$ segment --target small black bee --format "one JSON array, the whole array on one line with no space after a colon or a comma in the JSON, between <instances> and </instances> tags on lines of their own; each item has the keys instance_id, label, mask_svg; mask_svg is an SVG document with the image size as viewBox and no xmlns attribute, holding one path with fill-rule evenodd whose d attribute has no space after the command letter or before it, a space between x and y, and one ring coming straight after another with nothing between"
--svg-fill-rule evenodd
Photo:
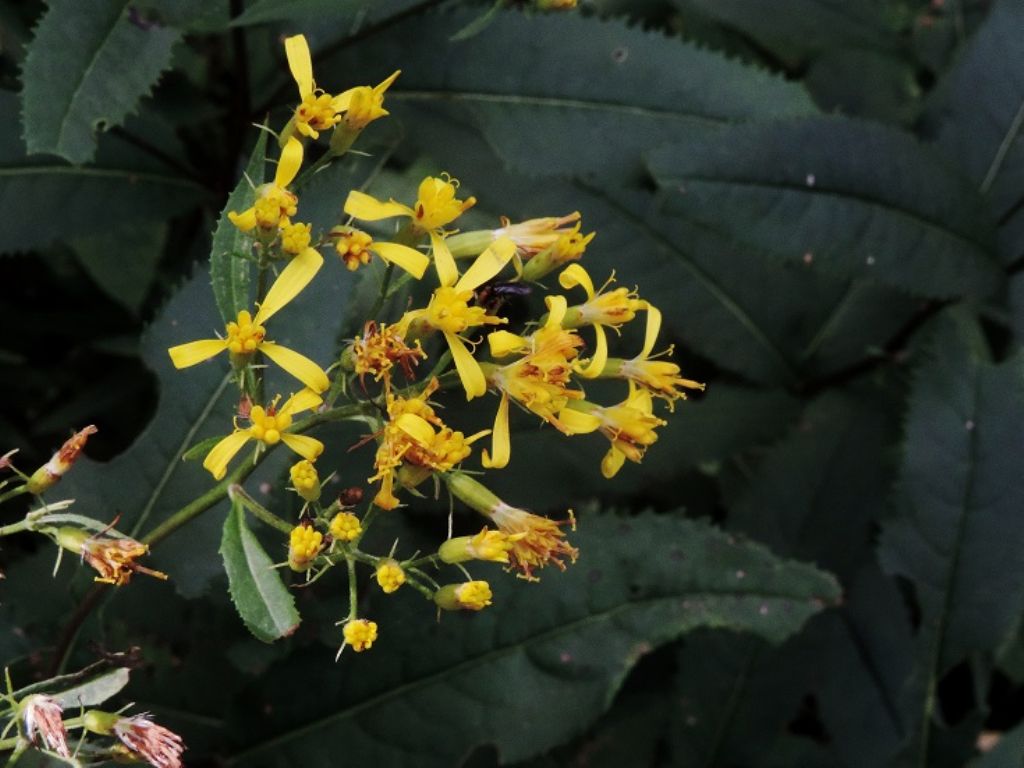
<instances>
[{"instance_id":1,"label":"small black bee","mask_svg":"<svg viewBox=\"0 0 1024 768\"><path fill-rule=\"evenodd\" d=\"M494 315L511 303L516 297L526 297L531 294L532 288L529 284L518 282L491 281L478 288L475 294L476 304L486 309L488 314Z\"/></svg>"}]
</instances>

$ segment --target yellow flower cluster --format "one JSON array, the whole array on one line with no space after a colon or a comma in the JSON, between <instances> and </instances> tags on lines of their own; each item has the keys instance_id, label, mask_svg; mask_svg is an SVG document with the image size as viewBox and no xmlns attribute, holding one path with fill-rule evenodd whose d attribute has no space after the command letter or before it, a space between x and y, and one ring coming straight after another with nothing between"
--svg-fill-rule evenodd
<instances>
[{"instance_id":1,"label":"yellow flower cluster","mask_svg":"<svg viewBox=\"0 0 1024 768\"><path fill-rule=\"evenodd\" d=\"M202 465L218 480L224 478L233 459L249 442L257 449L232 475L243 479L265 452L282 442L302 458L290 468L291 488L303 499L299 525L290 526L248 498L249 509L288 533L288 566L312 581L334 565L347 564L351 589L350 612L342 621L345 647L366 651L377 640L377 624L356 615L356 565L370 566L382 591L390 595L405 584L431 598L439 610L479 611L493 603L490 583L467 576L464 563L495 562L529 580L549 564L563 569L579 555L565 535L576 527L572 511L561 521L539 516L505 503L462 467L472 460L473 444L489 435L490 443L478 459L485 470L506 469L512 461L511 408L514 404L566 436L603 434L609 445L599 469L611 479L628 461L640 462L667 422L653 411L656 398L666 401L669 410L700 383L681 377L679 366L652 354L662 327L662 314L634 289L616 285L613 273L599 289L581 262L596 233L583 231L580 212L514 222L504 217L497 228L459 232L459 220L477 201L445 173L423 177L412 200L379 199L364 191L348 191L342 217L323 233L293 219L299 206L298 189L306 175L347 150L363 128L386 114L383 97L399 73L374 86L362 86L334 95L316 86L308 45L300 35L284 42L300 100L281 136L281 151L273 181L256 187L251 207L228 215L238 229L250 235L254 259L265 274L277 260L286 264L264 294L224 326L224 336L181 344L168 350L175 367L186 368L226 351L242 392L234 429L209 451ZM318 249L327 246L350 272L371 264L382 275L378 300L358 334L326 370L299 353L267 339L268 322L313 280L324 262ZM489 524L473 536L449 536L435 553L403 559L366 553L359 548L375 514L402 506L402 494L417 495L427 479L486 518ZM374 443L371 502L361 518L350 512L362 492L325 498L333 475L322 481L314 463L325 446L305 432L326 421L352 419L371 425L362 443ZM438 401L448 389L460 389L468 402L494 393L498 405L492 428L467 434L444 422ZM647 316L643 347L632 359L610 356L608 335L642 315ZM544 291L531 322L515 328L498 295L501 287L521 296L535 286ZM295 377L304 387L283 401L263 395L263 358ZM619 379L629 386L624 400L610 405L588 400L586 389L595 379ZM397 286L417 285L404 312L385 321L378 316ZM422 568L426 565L461 568L469 580L441 586ZM329 147L311 169L300 175L305 148L330 130ZM557 275L556 290L543 289L540 280ZM431 372L421 376L418 367L429 360ZM389 221L395 225L388 234L379 228Z\"/></svg>"}]
</instances>

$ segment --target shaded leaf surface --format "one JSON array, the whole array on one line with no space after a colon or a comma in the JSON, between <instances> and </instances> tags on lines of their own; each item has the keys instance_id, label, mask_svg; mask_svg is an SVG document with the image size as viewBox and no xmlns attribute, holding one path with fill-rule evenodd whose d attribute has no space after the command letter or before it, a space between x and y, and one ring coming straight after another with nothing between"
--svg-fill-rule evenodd
<instances>
[{"instance_id":1,"label":"shaded leaf surface","mask_svg":"<svg viewBox=\"0 0 1024 768\"><path fill-rule=\"evenodd\" d=\"M29 152L60 155L76 165L92 160L96 147L94 131L102 124L106 127L120 125L171 62L171 48L181 35L177 30L157 25L146 28L131 21L127 12L128 0L98 0L84 4L73 0L50 0L48 10L37 27L24 67L23 116Z\"/></svg>"},{"instance_id":2,"label":"shaded leaf surface","mask_svg":"<svg viewBox=\"0 0 1024 768\"><path fill-rule=\"evenodd\" d=\"M296 702L294 710L266 722L256 713L252 725L278 734L242 753L232 765L331 765L335 759L332 744L345 743L349 751L380 766L401 765L412 751L423 765L450 766L477 744L494 742L503 761L521 760L566 740L601 713L635 659L657 645L698 626L719 626L750 631L777 643L838 595L833 579L803 564L782 562L757 545L737 541L703 522L645 515L632 519L588 515L574 541L582 550L581 561L564 574L550 573L538 585L495 579L495 606L476 616L446 616L440 624L425 626L415 618L432 612L414 596L381 601L368 612L383 628L372 652L325 671L319 660L307 659L318 671L325 696ZM296 678L294 666L269 676L265 685L272 693Z\"/></svg>"},{"instance_id":3,"label":"shaded leaf surface","mask_svg":"<svg viewBox=\"0 0 1024 768\"><path fill-rule=\"evenodd\" d=\"M933 153L909 135L870 123L834 118L810 119L681 131L678 144L656 150L649 155L649 168L666 193L665 207L668 211L712 225L754 248L790 260L803 260L806 254L836 274L852 277L871 277L916 294L937 297L991 292L1001 281L995 257L993 233L980 198L961 178L941 164Z\"/></svg>"}]
</instances>

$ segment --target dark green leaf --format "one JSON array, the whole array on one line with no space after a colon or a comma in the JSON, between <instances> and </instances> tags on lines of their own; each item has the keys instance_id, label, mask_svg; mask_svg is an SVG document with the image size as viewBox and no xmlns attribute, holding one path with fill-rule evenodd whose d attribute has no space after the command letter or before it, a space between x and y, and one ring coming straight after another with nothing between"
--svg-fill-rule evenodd
<instances>
[{"instance_id":1,"label":"dark green leaf","mask_svg":"<svg viewBox=\"0 0 1024 768\"><path fill-rule=\"evenodd\" d=\"M26 251L66 237L108 232L127 221L162 222L194 206L207 195L198 183L158 166L143 164L123 151L108 152L92 167L74 167L54 158L26 158L18 133L16 95L0 90L0 204L5 212L5 225L0 233L0 253Z\"/></svg>"},{"instance_id":2,"label":"dark green leaf","mask_svg":"<svg viewBox=\"0 0 1024 768\"><path fill-rule=\"evenodd\" d=\"M649 153L649 168L666 193L665 207L676 214L716 227L751 247L794 262L808 256L831 272L848 277L870 277L916 294L936 297L989 294L1001 281L994 251L993 234L979 196L929 150L907 134L870 123L834 118L818 118L714 128L688 128L678 133L678 143Z\"/></svg>"},{"instance_id":3,"label":"dark green leaf","mask_svg":"<svg viewBox=\"0 0 1024 768\"><path fill-rule=\"evenodd\" d=\"M268 643L291 634L297 629L301 619L295 607L294 598L282 581L278 571L273 568L273 562L246 524L244 510L240 503L233 503L225 521L220 550L228 577L230 594L240 616L256 638Z\"/></svg>"},{"instance_id":4,"label":"dark green leaf","mask_svg":"<svg viewBox=\"0 0 1024 768\"><path fill-rule=\"evenodd\" d=\"M24 65L23 117L29 153L57 154L76 164L82 164L92 159L96 149L94 131L98 128L120 125L170 64L172 48L181 35L177 30L158 26L145 27L132 21L127 11L128 0L97 0L88 4L70 0L50 0L48 10L38 25Z\"/></svg>"},{"instance_id":5,"label":"dark green leaf","mask_svg":"<svg viewBox=\"0 0 1024 768\"><path fill-rule=\"evenodd\" d=\"M360 27L400 13L417 5L422 0L378 0L369 4L361 0L256 0L232 24L238 26L251 25L279 21L289 21L314 25L329 25L335 29L345 29L351 34L356 33Z\"/></svg>"},{"instance_id":6,"label":"dark green leaf","mask_svg":"<svg viewBox=\"0 0 1024 768\"><path fill-rule=\"evenodd\" d=\"M930 115L938 130L938 145L965 168L970 177L991 200L995 218L1001 226L1001 255L1006 264L1024 256L1024 120L1024 79L1019 75L1024 69L1024 38L1018 33L1024 26L1024 6L1016 0L1002 0L995 4L988 18L976 34L965 54L935 92Z\"/></svg>"},{"instance_id":7,"label":"dark green leaf","mask_svg":"<svg viewBox=\"0 0 1024 768\"><path fill-rule=\"evenodd\" d=\"M130 221L115 230L77 239L72 245L80 263L106 294L132 312L138 313L152 286L166 241L167 227L149 222Z\"/></svg>"},{"instance_id":8,"label":"dark green leaf","mask_svg":"<svg viewBox=\"0 0 1024 768\"><path fill-rule=\"evenodd\" d=\"M490 145L515 169L533 174L592 176L604 179L636 179L641 175L640 152L673 138L677 130L689 125L762 117L783 117L813 114L815 109L801 87L664 34L629 27L621 21L589 19L573 14L554 14L529 18L511 11L502 12L489 27L467 41L449 43L450 35L476 18L477 9L463 12L416 16L394 26L386 35L376 35L343 48L317 65L317 83L348 84L353 72L365 68L367 60L377 62L373 78L383 78L400 62L404 72L388 94L389 103L417 105L479 123ZM572 56L564 55L571 40ZM415 116L406 121L415 130Z\"/></svg>"},{"instance_id":9,"label":"dark green leaf","mask_svg":"<svg viewBox=\"0 0 1024 768\"><path fill-rule=\"evenodd\" d=\"M228 212L242 212L254 203L254 187L262 184L265 179L267 132L260 130L244 174L229 197L221 213L212 241L210 261L211 281L216 302L225 323L234 321L241 310L250 309L250 289L252 262L245 257L251 256L252 237L240 231L228 218Z\"/></svg>"},{"instance_id":10,"label":"dark green leaf","mask_svg":"<svg viewBox=\"0 0 1024 768\"><path fill-rule=\"evenodd\" d=\"M378 766L405 765L411 751L422 766L451 766L476 744L494 743L504 761L522 760L566 740L603 712L628 668L652 648L698 626L718 626L750 631L777 643L795 631L808 617L838 597L833 579L803 564L780 561L758 545L737 541L703 522L648 515L630 519L588 514L573 540L581 549L581 561L564 574L548 573L538 585L507 579L494 580L495 606L473 617L445 616L439 624L421 622L434 613L418 596L396 596L380 601L365 614L380 623L380 638L371 651L331 668L309 654L300 663L317 672L319 695L296 699L288 712L276 711L272 719L254 712L249 725L253 733L270 733L232 761L234 765L334 764L337 744ZM276 695L307 673L291 665L263 677L264 695Z\"/></svg>"},{"instance_id":11,"label":"dark green leaf","mask_svg":"<svg viewBox=\"0 0 1024 768\"><path fill-rule=\"evenodd\" d=\"M911 751L922 766L939 751L930 728L935 707L934 688L937 679L970 653L993 650L1010 636L1024 606L1024 529L1017 523L1024 500L1024 476L1016 470L1024 427L1024 355L1019 353L1000 365L990 363L978 327L966 314L942 317L928 357L916 372L910 402L900 486L900 515L884 526L879 546L883 568L912 582L921 614L919 670L923 698Z\"/></svg>"}]
</instances>

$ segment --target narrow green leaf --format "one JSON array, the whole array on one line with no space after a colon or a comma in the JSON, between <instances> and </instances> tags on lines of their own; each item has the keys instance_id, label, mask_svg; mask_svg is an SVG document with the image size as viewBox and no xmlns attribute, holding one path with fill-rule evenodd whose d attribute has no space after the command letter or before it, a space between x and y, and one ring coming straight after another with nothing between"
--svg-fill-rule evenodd
<instances>
[{"instance_id":1,"label":"narrow green leaf","mask_svg":"<svg viewBox=\"0 0 1024 768\"><path fill-rule=\"evenodd\" d=\"M177 30L155 25L147 27L133 22L127 12L128 0L99 0L85 4L74 0L50 0L48 9L39 24L27 55L24 68L23 117L29 153L57 154L76 164L82 164L92 159L96 149L95 130L120 125L171 62L171 49L181 36Z\"/></svg>"},{"instance_id":2,"label":"narrow green leaf","mask_svg":"<svg viewBox=\"0 0 1024 768\"><path fill-rule=\"evenodd\" d=\"M378 62L374 76L385 76L400 62L404 73L388 93L389 104L416 106L474 121L481 126L489 143L514 170L543 175L576 175L619 180L640 177L640 154L647 149L672 139L677 130L687 125L762 117L783 117L814 114L816 110L802 87L690 43L616 21L565 13L531 17L512 11L501 11L491 25L470 39L452 44L448 37L477 18L477 8L454 12L415 16L378 35L345 46L317 65L317 83L348 84L351 72L365 69L367 61ZM417 124L415 113L404 113L411 128ZM571 41L573 55L566 55L567 41Z\"/></svg>"},{"instance_id":3,"label":"narrow green leaf","mask_svg":"<svg viewBox=\"0 0 1024 768\"><path fill-rule=\"evenodd\" d=\"M228 579L231 598L242 619L256 638L268 643L291 634L297 629L301 619L295 607L294 598L282 581L269 556L246 525L244 509L240 503L233 503L225 521L220 549Z\"/></svg>"},{"instance_id":4,"label":"narrow green leaf","mask_svg":"<svg viewBox=\"0 0 1024 768\"><path fill-rule=\"evenodd\" d=\"M1019 75L1024 69L1024 37L1019 33L1024 27L1024 6L1016 0L1000 0L993 7L989 15L956 65L934 92L929 117L938 132L937 144L953 160L961 164L977 185L991 199L995 220L1000 223L1001 257L1006 264L1024 256L1024 162L1024 79Z\"/></svg>"},{"instance_id":5,"label":"narrow green leaf","mask_svg":"<svg viewBox=\"0 0 1024 768\"><path fill-rule=\"evenodd\" d=\"M932 728L937 680L955 664L974 652L992 651L1011 635L1024 607L1024 529L1018 523L1024 500L1024 477L1017 468L1024 432L1024 354L1018 353L1000 365L989 363L979 328L966 314L943 316L928 356L915 375L910 401L900 485L900 515L884 525L878 554L886 571L907 578L914 587L921 615L919 635L919 676L923 683L911 752L921 766L938 753Z\"/></svg>"},{"instance_id":6,"label":"narrow green leaf","mask_svg":"<svg viewBox=\"0 0 1024 768\"><path fill-rule=\"evenodd\" d=\"M253 262L241 256L249 256L251 237L240 231L227 217L228 212L242 212L254 203L254 187L263 183L265 179L267 132L261 130L242 177L229 197L219 219L212 241L210 261L211 281L216 302L225 323L235 320L240 311L250 308L250 286Z\"/></svg>"},{"instance_id":7,"label":"narrow green leaf","mask_svg":"<svg viewBox=\"0 0 1024 768\"><path fill-rule=\"evenodd\" d=\"M317 670L318 696L292 698L294 706L269 718L255 711L247 717L253 736L248 749L229 763L233 765L332 764L337 744L345 744L346 755L381 766L406 765L410 751L425 766L452 766L477 744L494 744L504 762L524 759L565 741L604 712L626 673L643 654L685 632L705 625L749 631L777 643L796 631L807 618L838 598L834 579L804 564L780 561L759 545L738 541L704 522L648 514L633 518L587 514L572 541L581 549L580 562L563 573L546 573L538 585L501 577L493 580L494 606L473 617L445 616L440 623L422 624L434 611L417 596L399 594L365 607L363 614L379 622L382 634L370 653L349 656L339 665L326 668L314 655L263 676L265 696L285 691L298 676Z\"/></svg>"},{"instance_id":8,"label":"narrow green leaf","mask_svg":"<svg viewBox=\"0 0 1024 768\"><path fill-rule=\"evenodd\" d=\"M184 452L182 456L182 461L196 461L204 459L209 452L224 436L222 435L215 435L201 441Z\"/></svg>"},{"instance_id":9,"label":"narrow green leaf","mask_svg":"<svg viewBox=\"0 0 1024 768\"><path fill-rule=\"evenodd\" d=\"M117 668L54 695L64 709L73 710L79 707L86 707L95 706L103 703L120 692L129 683L129 670L125 668Z\"/></svg>"},{"instance_id":10,"label":"narrow green leaf","mask_svg":"<svg viewBox=\"0 0 1024 768\"><path fill-rule=\"evenodd\" d=\"M676 143L649 153L649 168L665 192L667 211L708 224L765 253L796 262L810 258L835 274L850 277L870 277L921 296L988 295L1001 281L991 227L979 195L912 136L871 123L835 118L811 119L680 130Z\"/></svg>"}]
</instances>

